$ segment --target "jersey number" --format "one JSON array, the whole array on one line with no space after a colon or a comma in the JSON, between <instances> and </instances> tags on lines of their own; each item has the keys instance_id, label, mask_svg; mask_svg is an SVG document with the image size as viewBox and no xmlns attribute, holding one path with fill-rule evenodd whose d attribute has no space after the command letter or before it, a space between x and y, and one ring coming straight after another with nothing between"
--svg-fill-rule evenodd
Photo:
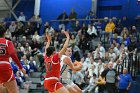
<instances>
[{"instance_id":1,"label":"jersey number","mask_svg":"<svg viewBox=\"0 0 140 93\"><path fill-rule=\"evenodd\" d=\"M52 69L52 63L51 62L47 62L46 65L46 69L47 71L51 71Z\"/></svg>"},{"instance_id":2,"label":"jersey number","mask_svg":"<svg viewBox=\"0 0 140 93\"><path fill-rule=\"evenodd\" d=\"M0 55L5 55L6 54L6 50L4 48L0 48Z\"/></svg>"}]
</instances>

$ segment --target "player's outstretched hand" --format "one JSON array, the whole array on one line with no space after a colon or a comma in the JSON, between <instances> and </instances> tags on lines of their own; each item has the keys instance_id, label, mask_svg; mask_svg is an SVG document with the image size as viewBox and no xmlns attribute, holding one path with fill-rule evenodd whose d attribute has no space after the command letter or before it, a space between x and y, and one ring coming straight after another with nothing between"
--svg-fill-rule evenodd
<instances>
[{"instance_id":1,"label":"player's outstretched hand","mask_svg":"<svg viewBox=\"0 0 140 93\"><path fill-rule=\"evenodd\" d=\"M70 37L68 32L63 30L62 30L66 37L69 38Z\"/></svg>"},{"instance_id":2,"label":"player's outstretched hand","mask_svg":"<svg viewBox=\"0 0 140 93\"><path fill-rule=\"evenodd\" d=\"M24 77L28 77L28 74L27 74L25 69L23 68L19 70L26 76Z\"/></svg>"},{"instance_id":3,"label":"player's outstretched hand","mask_svg":"<svg viewBox=\"0 0 140 93\"><path fill-rule=\"evenodd\" d=\"M19 70L25 75L26 74L26 70L23 68Z\"/></svg>"},{"instance_id":4,"label":"player's outstretched hand","mask_svg":"<svg viewBox=\"0 0 140 93\"><path fill-rule=\"evenodd\" d=\"M46 33L47 40L50 41L51 41L51 35L48 33Z\"/></svg>"}]
</instances>

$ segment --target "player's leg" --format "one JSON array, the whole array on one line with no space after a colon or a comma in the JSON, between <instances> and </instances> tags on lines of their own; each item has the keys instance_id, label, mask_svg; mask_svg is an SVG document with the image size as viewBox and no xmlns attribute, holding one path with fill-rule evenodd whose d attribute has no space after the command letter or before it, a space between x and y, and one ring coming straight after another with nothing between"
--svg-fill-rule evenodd
<instances>
[{"instance_id":1,"label":"player's leg","mask_svg":"<svg viewBox=\"0 0 140 93\"><path fill-rule=\"evenodd\" d=\"M64 87L59 88L58 91L57 89L55 93L69 93L69 91Z\"/></svg>"},{"instance_id":2,"label":"player's leg","mask_svg":"<svg viewBox=\"0 0 140 93\"><path fill-rule=\"evenodd\" d=\"M69 91L59 82L58 81L55 85L54 89L55 91L55 93L69 93Z\"/></svg>"},{"instance_id":3,"label":"player's leg","mask_svg":"<svg viewBox=\"0 0 140 93\"><path fill-rule=\"evenodd\" d=\"M12 81L4 83L4 85L8 90L9 93L19 93L19 91L17 85L16 80L12 80Z\"/></svg>"},{"instance_id":4,"label":"player's leg","mask_svg":"<svg viewBox=\"0 0 140 93\"><path fill-rule=\"evenodd\" d=\"M3 89L3 85L1 83L0 85L0 93L2 93Z\"/></svg>"},{"instance_id":5,"label":"player's leg","mask_svg":"<svg viewBox=\"0 0 140 93\"><path fill-rule=\"evenodd\" d=\"M75 90L72 86L68 85L66 87L69 92L70 93L77 93L76 88Z\"/></svg>"},{"instance_id":6,"label":"player's leg","mask_svg":"<svg viewBox=\"0 0 140 93\"><path fill-rule=\"evenodd\" d=\"M76 93L82 93L82 91L76 84L74 86L73 84L73 88L78 92Z\"/></svg>"}]
</instances>

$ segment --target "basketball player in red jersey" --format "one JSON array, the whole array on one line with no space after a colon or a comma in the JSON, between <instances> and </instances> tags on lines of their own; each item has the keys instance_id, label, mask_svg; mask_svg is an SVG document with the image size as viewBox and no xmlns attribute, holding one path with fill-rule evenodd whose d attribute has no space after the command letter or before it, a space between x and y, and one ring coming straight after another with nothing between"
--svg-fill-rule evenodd
<instances>
[{"instance_id":1,"label":"basketball player in red jersey","mask_svg":"<svg viewBox=\"0 0 140 93\"><path fill-rule=\"evenodd\" d=\"M52 46L50 46L51 38L49 34L47 34L48 43L47 41L45 56L46 54L45 58L46 74L46 79L45 77L44 85L45 89L46 89L51 93L69 93L67 89L61 84L59 80L60 78L60 63L59 61L61 57L65 52L68 46L69 40L70 38L68 32L64 31L63 31L66 37L66 40L64 44L62 49L61 49L57 54L55 48Z\"/></svg>"},{"instance_id":2,"label":"basketball player in red jersey","mask_svg":"<svg viewBox=\"0 0 140 93\"><path fill-rule=\"evenodd\" d=\"M6 30L1 26L0 27L0 93L2 92L2 87L4 86L8 89L8 93L19 93L19 91L17 85L12 69L10 65L9 58L10 57L12 58L14 62L18 65L19 69L20 70L25 74L26 72L23 68L21 64L20 63L19 59L18 58L12 42L6 39L5 38L5 34Z\"/></svg>"}]
</instances>

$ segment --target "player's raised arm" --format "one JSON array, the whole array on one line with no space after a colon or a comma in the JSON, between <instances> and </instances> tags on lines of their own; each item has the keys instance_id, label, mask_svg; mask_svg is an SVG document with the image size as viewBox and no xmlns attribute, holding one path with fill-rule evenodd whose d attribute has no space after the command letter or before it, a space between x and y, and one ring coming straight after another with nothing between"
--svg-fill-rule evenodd
<instances>
[{"instance_id":1,"label":"player's raised arm","mask_svg":"<svg viewBox=\"0 0 140 93\"><path fill-rule=\"evenodd\" d=\"M18 58L16 51L15 51L13 43L10 41L8 43L9 48L8 46L9 56L10 54L10 56L17 65L19 67L19 71L20 69L25 75L26 73L26 72L22 66Z\"/></svg>"},{"instance_id":2,"label":"player's raised arm","mask_svg":"<svg viewBox=\"0 0 140 93\"><path fill-rule=\"evenodd\" d=\"M47 42L45 49L45 53L46 55L46 50L50 45L51 41L51 37L48 32L47 34L46 32Z\"/></svg>"},{"instance_id":3,"label":"player's raised arm","mask_svg":"<svg viewBox=\"0 0 140 93\"><path fill-rule=\"evenodd\" d=\"M60 50L59 54L59 58L64 54L68 46L70 37L68 32L64 31L62 32L65 34L66 38L66 40L64 44L62 49Z\"/></svg>"}]
</instances>

